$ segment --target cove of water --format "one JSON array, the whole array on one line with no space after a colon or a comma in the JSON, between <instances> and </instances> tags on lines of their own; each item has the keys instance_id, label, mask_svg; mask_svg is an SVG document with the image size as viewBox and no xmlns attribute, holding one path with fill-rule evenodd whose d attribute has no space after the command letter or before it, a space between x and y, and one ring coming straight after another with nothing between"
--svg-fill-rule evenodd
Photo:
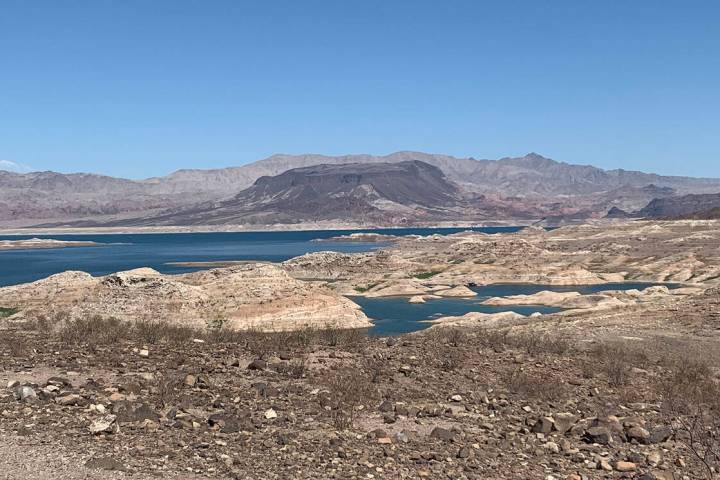
<instances>
[{"instance_id":1,"label":"cove of water","mask_svg":"<svg viewBox=\"0 0 720 480\"><path fill-rule=\"evenodd\" d=\"M96 276L142 267L149 267L166 274L182 273L199 270L204 267L192 267L170 264L174 262L200 262L246 260L280 262L306 253L327 250L343 252L355 252L370 251L386 244L373 242L335 242L326 240L332 237L359 232L377 233L400 236L413 235L449 234L470 230L493 234L519 231L522 227L478 227L474 228L423 228L303 231L202 233L112 234L12 235L0 236L0 240L15 240L37 238L76 241L91 241L103 244L98 246L0 251L0 287L33 281L67 270L80 270Z\"/></svg>"},{"instance_id":2,"label":"cove of water","mask_svg":"<svg viewBox=\"0 0 720 480\"><path fill-rule=\"evenodd\" d=\"M407 297L386 297L380 298L352 297L352 301L360 305L366 315L373 321L374 325L370 330L370 335L396 335L421 330L433 325L426 321L445 316L461 316L469 312L496 313L511 311L527 316L535 312L546 314L560 312L562 308L537 305L521 305L499 306L482 305L481 302L492 297L533 294L542 291L565 292L578 292L582 294L591 294L603 291L616 290L644 289L658 284L650 283L611 283L600 285L561 286L520 284L498 284L471 288L479 295L470 299L456 298L445 298L430 300L422 304L410 304ZM676 285L662 284L673 289Z\"/></svg>"}]
</instances>

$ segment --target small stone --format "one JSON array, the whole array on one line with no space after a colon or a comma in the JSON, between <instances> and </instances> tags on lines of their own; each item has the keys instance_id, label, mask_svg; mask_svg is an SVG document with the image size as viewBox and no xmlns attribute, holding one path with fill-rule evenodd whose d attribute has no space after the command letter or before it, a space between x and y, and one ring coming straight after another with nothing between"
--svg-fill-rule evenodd
<instances>
[{"instance_id":1,"label":"small stone","mask_svg":"<svg viewBox=\"0 0 720 480\"><path fill-rule=\"evenodd\" d=\"M577 417L570 413L558 413L553 416L553 426L555 430L562 434L570 430L577 421Z\"/></svg>"},{"instance_id":2,"label":"small stone","mask_svg":"<svg viewBox=\"0 0 720 480\"><path fill-rule=\"evenodd\" d=\"M267 409L264 414L265 418L269 420L274 419L276 419L278 416L277 412L273 409Z\"/></svg>"},{"instance_id":3,"label":"small stone","mask_svg":"<svg viewBox=\"0 0 720 480\"><path fill-rule=\"evenodd\" d=\"M654 451L647 454L646 459L647 463L652 466L656 466L660 464L662 460L662 456L660 452L656 451Z\"/></svg>"},{"instance_id":4,"label":"small stone","mask_svg":"<svg viewBox=\"0 0 720 480\"><path fill-rule=\"evenodd\" d=\"M599 468L605 471L613 471L613 468L607 460L603 459L604 460L601 460L599 464Z\"/></svg>"},{"instance_id":5,"label":"small stone","mask_svg":"<svg viewBox=\"0 0 720 480\"><path fill-rule=\"evenodd\" d=\"M455 441L456 434L450 430L440 427L435 427L431 432L430 437L438 439L445 441Z\"/></svg>"},{"instance_id":6,"label":"small stone","mask_svg":"<svg viewBox=\"0 0 720 480\"><path fill-rule=\"evenodd\" d=\"M560 453L560 448L557 443L553 442L546 442L548 443L544 444L544 448L550 452L556 454Z\"/></svg>"},{"instance_id":7,"label":"small stone","mask_svg":"<svg viewBox=\"0 0 720 480\"><path fill-rule=\"evenodd\" d=\"M32 387L28 386L17 386L14 392L14 396L18 401L29 402L33 402L37 400L37 393Z\"/></svg>"},{"instance_id":8,"label":"small stone","mask_svg":"<svg viewBox=\"0 0 720 480\"><path fill-rule=\"evenodd\" d=\"M461 395L457 394L450 396L450 400L454 402L461 402L463 401L463 397Z\"/></svg>"},{"instance_id":9,"label":"small stone","mask_svg":"<svg viewBox=\"0 0 720 480\"><path fill-rule=\"evenodd\" d=\"M591 427L586 432L586 437L591 443L595 443L603 445L607 445L612 443L613 439L609 429L604 427Z\"/></svg>"},{"instance_id":10,"label":"small stone","mask_svg":"<svg viewBox=\"0 0 720 480\"><path fill-rule=\"evenodd\" d=\"M539 433L548 434L552 431L553 425L553 419L549 417L542 417L533 425L532 430L533 433Z\"/></svg>"},{"instance_id":11,"label":"small stone","mask_svg":"<svg viewBox=\"0 0 720 480\"><path fill-rule=\"evenodd\" d=\"M388 400L386 400L381 403L379 407L378 407L380 412L384 412L385 413L394 411L394 403Z\"/></svg>"},{"instance_id":12,"label":"small stone","mask_svg":"<svg viewBox=\"0 0 720 480\"><path fill-rule=\"evenodd\" d=\"M114 393L113 393L108 397L109 401L113 403L125 401L127 397L123 394L116 392Z\"/></svg>"},{"instance_id":13,"label":"small stone","mask_svg":"<svg viewBox=\"0 0 720 480\"><path fill-rule=\"evenodd\" d=\"M264 360L260 359L255 359L257 360L253 360L248 366L247 369L250 370L263 370L267 367L267 363Z\"/></svg>"},{"instance_id":14,"label":"small stone","mask_svg":"<svg viewBox=\"0 0 720 480\"><path fill-rule=\"evenodd\" d=\"M16 380L10 380L12 381L8 381L7 386L8 389L12 389L17 387L18 385L19 387L20 382Z\"/></svg>"},{"instance_id":15,"label":"small stone","mask_svg":"<svg viewBox=\"0 0 720 480\"><path fill-rule=\"evenodd\" d=\"M377 439L377 443L380 444L387 445L392 444L392 439L388 437L381 437Z\"/></svg>"},{"instance_id":16,"label":"small stone","mask_svg":"<svg viewBox=\"0 0 720 480\"><path fill-rule=\"evenodd\" d=\"M618 461L615 466L616 470L620 472L628 472L635 471L637 467L635 463L624 461Z\"/></svg>"},{"instance_id":17,"label":"small stone","mask_svg":"<svg viewBox=\"0 0 720 480\"><path fill-rule=\"evenodd\" d=\"M69 394L61 396L55 398L55 402L60 405L65 406L76 406L82 403L84 399L80 395L74 394Z\"/></svg>"},{"instance_id":18,"label":"small stone","mask_svg":"<svg viewBox=\"0 0 720 480\"><path fill-rule=\"evenodd\" d=\"M138 355L141 357L148 358L149 356L149 350L147 349L141 349L140 351L139 349Z\"/></svg>"},{"instance_id":19,"label":"small stone","mask_svg":"<svg viewBox=\"0 0 720 480\"><path fill-rule=\"evenodd\" d=\"M460 448L457 454L457 458L465 459L470 458L475 455L472 449L466 446L461 448Z\"/></svg>"},{"instance_id":20,"label":"small stone","mask_svg":"<svg viewBox=\"0 0 720 480\"><path fill-rule=\"evenodd\" d=\"M195 386L197 382L197 378L195 375L189 374L184 378L184 383L186 386L193 387Z\"/></svg>"},{"instance_id":21,"label":"small stone","mask_svg":"<svg viewBox=\"0 0 720 480\"><path fill-rule=\"evenodd\" d=\"M656 444L665 442L671 438L673 434L672 429L666 426L660 426L653 429L650 434L648 438L648 443L652 444Z\"/></svg>"},{"instance_id":22,"label":"small stone","mask_svg":"<svg viewBox=\"0 0 720 480\"><path fill-rule=\"evenodd\" d=\"M90 424L89 428L90 432L96 435L102 433L107 433L112 431L112 427L116 420L116 415L108 415L100 419L95 421Z\"/></svg>"},{"instance_id":23,"label":"small stone","mask_svg":"<svg viewBox=\"0 0 720 480\"><path fill-rule=\"evenodd\" d=\"M650 437L650 433L645 428L638 426L634 426L629 428L626 432L628 439L635 440L639 443L647 443Z\"/></svg>"}]
</instances>

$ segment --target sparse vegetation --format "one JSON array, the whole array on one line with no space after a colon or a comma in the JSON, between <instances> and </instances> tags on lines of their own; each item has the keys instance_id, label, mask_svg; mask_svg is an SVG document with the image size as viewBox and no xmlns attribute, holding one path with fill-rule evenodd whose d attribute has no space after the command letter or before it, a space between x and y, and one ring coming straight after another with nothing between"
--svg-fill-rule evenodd
<instances>
[{"instance_id":1,"label":"sparse vegetation","mask_svg":"<svg viewBox=\"0 0 720 480\"><path fill-rule=\"evenodd\" d=\"M377 396L377 389L370 380L363 372L350 368L345 368L334 372L327 377L325 384L329 394L322 400L327 404L332 422L335 428L342 430L352 428L358 413L359 407L374 401Z\"/></svg>"},{"instance_id":2,"label":"sparse vegetation","mask_svg":"<svg viewBox=\"0 0 720 480\"><path fill-rule=\"evenodd\" d=\"M378 285L380 283L371 283L364 286L357 286L353 289L359 293L364 293L368 291Z\"/></svg>"},{"instance_id":3,"label":"sparse vegetation","mask_svg":"<svg viewBox=\"0 0 720 480\"><path fill-rule=\"evenodd\" d=\"M8 317L18 313L19 310L15 308L5 307L0 307L0 318Z\"/></svg>"},{"instance_id":4,"label":"sparse vegetation","mask_svg":"<svg viewBox=\"0 0 720 480\"><path fill-rule=\"evenodd\" d=\"M524 371L518 368L508 373L505 379L505 383L509 391L519 395L524 398L547 401L557 401L565 398L568 394L567 386L559 379L553 376L532 374Z\"/></svg>"},{"instance_id":5,"label":"sparse vegetation","mask_svg":"<svg viewBox=\"0 0 720 480\"><path fill-rule=\"evenodd\" d=\"M720 468L720 384L713 378L711 369L707 363L688 358L674 363L669 374L658 382L657 388L663 399L662 407L669 423L673 428L674 435L702 466L707 479L713 479Z\"/></svg>"},{"instance_id":6,"label":"sparse vegetation","mask_svg":"<svg viewBox=\"0 0 720 480\"><path fill-rule=\"evenodd\" d=\"M442 272L440 271L424 271L426 272L421 272L413 275L414 278L421 279L427 279L431 278L440 273Z\"/></svg>"}]
</instances>

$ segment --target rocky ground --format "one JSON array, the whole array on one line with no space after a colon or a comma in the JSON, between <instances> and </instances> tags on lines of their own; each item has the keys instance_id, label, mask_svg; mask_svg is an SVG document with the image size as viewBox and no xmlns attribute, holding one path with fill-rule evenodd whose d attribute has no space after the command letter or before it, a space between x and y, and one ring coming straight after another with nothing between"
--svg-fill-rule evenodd
<instances>
[{"instance_id":1,"label":"rocky ground","mask_svg":"<svg viewBox=\"0 0 720 480\"><path fill-rule=\"evenodd\" d=\"M101 338L89 332L73 338L49 338L45 333L17 327L3 332L0 350L0 433L5 445L0 451L0 478L49 478L48 469L54 478L427 478L520 479L640 478L644 479L705 478L704 468L688 447L688 437L678 420L685 411L672 409L670 392L681 391L684 402L692 398L683 377L695 374L703 389L717 393L717 367L699 366L691 350L658 341L639 344L592 342L581 347L557 335L523 335L521 329L510 332L441 328L397 338L369 338L347 332L299 332L283 334L237 334L233 337L171 338L150 342L151 338ZM34 463L35 456L50 450L63 462ZM77 468L89 475L73 477L68 472Z\"/></svg>"}]
</instances>

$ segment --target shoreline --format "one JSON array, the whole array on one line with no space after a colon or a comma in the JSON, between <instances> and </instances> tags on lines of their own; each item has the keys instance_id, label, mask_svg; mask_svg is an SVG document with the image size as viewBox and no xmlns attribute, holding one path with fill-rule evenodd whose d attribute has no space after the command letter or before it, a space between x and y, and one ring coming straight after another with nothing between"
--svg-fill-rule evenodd
<instances>
[{"instance_id":1,"label":"shoreline","mask_svg":"<svg viewBox=\"0 0 720 480\"><path fill-rule=\"evenodd\" d=\"M15 228L0 228L0 236L47 235L90 235L113 234L156 234L179 233L253 233L303 231L344 231L357 232L369 230L384 230L462 228L525 227L532 225L535 221L519 221L515 222L499 220L491 220L483 222L457 222L425 224L416 224L405 226L391 226L348 224L340 224L336 223L326 224L303 223L299 224L282 224L255 226L241 225L226 225L170 226L130 227L89 227Z\"/></svg>"}]
</instances>

